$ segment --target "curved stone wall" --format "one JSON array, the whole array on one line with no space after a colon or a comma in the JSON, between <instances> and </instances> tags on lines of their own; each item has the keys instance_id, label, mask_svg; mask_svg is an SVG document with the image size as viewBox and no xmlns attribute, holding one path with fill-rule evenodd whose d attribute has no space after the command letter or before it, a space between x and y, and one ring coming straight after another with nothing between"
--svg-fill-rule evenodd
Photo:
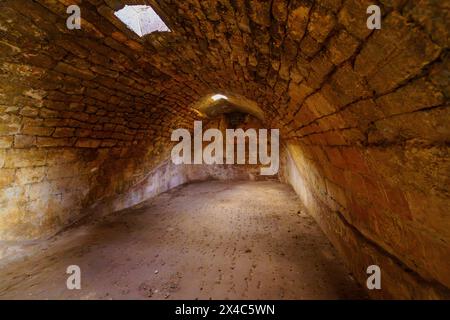
<instances>
[{"instance_id":1,"label":"curved stone wall","mask_svg":"<svg viewBox=\"0 0 450 320\"><path fill-rule=\"evenodd\" d=\"M285 171L291 182L332 239L343 237L338 220L357 232L358 237L375 245L383 254L397 260L427 283L446 290L450 287L449 257L450 253L449 180L448 142L449 134L449 9L446 1L420 0L373 1L363 0L309 0L235 1L229 0L141 1L99 0L75 1L81 8L82 30L68 30L66 26L68 1L62 0L6 0L0 3L0 239L5 240L28 240L46 237L77 220L92 204L128 193L169 157L171 131L177 128L192 128L194 121L203 119L194 107L200 99L214 92L229 92L254 101L263 110L268 128L278 128L292 160ZM113 14L126 4L152 4L173 32L137 37ZM382 30L369 30L366 25L368 6L376 2L382 9ZM349 241L335 242L347 255L350 264L358 265L362 256ZM393 270L392 283L402 275ZM408 296L394 291L393 296Z\"/></svg>"}]
</instances>

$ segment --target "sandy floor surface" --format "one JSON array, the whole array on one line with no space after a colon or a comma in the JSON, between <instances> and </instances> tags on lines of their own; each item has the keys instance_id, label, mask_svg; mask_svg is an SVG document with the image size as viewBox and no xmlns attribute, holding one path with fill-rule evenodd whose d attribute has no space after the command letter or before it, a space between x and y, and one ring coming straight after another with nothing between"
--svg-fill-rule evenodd
<instances>
[{"instance_id":1,"label":"sandy floor surface","mask_svg":"<svg viewBox=\"0 0 450 320\"><path fill-rule=\"evenodd\" d=\"M231 182L211 181L182 186L147 201L134 208L112 214L105 218L95 219L77 227L69 229L34 249L35 254L6 265L0 269L0 299L349 299L367 298L364 292L351 277L336 252L312 218L305 213L298 198L289 186L275 182ZM68 290L66 284L67 277L66 270L69 265L78 265L81 269L81 290Z\"/></svg>"}]
</instances>

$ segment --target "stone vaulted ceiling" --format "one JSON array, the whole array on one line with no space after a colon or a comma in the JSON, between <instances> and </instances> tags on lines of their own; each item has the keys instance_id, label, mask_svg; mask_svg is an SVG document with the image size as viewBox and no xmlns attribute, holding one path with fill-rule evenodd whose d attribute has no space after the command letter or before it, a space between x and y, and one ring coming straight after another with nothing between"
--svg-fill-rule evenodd
<instances>
[{"instance_id":1,"label":"stone vaulted ceiling","mask_svg":"<svg viewBox=\"0 0 450 320\"><path fill-rule=\"evenodd\" d=\"M93 203L123 193L141 180L169 156L171 129L193 126L194 120L203 118L194 106L205 97L219 93L242 97L254 103L264 112L265 126L280 129L281 138L301 160L300 170L317 197L335 212L339 211L363 235L427 279L450 286L450 275L444 257L448 257L450 239L448 159L449 117L449 38L450 1L420 0L169 0L161 1L79 0L0 0L0 207L0 238L10 240L38 238L74 221ZM152 34L139 38L113 14L126 4L149 4L159 13L172 32ZM368 30L366 8L374 2L381 6L383 15L381 30ZM66 7L76 3L81 7L82 30L68 30Z\"/></svg>"}]
</instances>

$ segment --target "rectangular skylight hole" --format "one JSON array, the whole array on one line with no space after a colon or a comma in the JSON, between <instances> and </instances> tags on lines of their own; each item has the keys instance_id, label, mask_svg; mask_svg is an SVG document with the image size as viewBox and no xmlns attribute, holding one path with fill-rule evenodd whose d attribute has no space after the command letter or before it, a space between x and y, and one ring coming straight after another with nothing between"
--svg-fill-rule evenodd
<instances>
[{"instance_id":1,"label":"rectangular skylight hole","mask_svg":"<svg viewBox=\"0 0 450 320\"><path fill-rule=\"evenodd\" d=\"M152 7L144 5L125 5L125 7L114 13L122 22L126 24L128 28L132 30L141 37L147 34L149 34L157 31L162 32L172 32L168 27L155 11L154 11Z\"/></svg>"}]
</instances>

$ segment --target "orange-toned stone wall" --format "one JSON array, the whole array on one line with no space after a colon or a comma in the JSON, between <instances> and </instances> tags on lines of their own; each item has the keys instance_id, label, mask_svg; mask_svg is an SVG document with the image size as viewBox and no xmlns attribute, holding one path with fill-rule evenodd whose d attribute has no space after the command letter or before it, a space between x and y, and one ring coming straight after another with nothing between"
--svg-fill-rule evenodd
<instances>
[{"instance_id":1,"label":"orange-toned stone wall","mask_svg":"<svg viewBox=\"0 0 450 320\"><path fill-rule=\"evenodd\" d=\"M187 0L183 1L107 0L5 0L0 2L0 238L4 240L28 240L47 236L76 220L94 203L125 194L169 157L171 130L181 127L190 128L200 116L192 107L205 96L226 91L253 100L264 113L267 128L278 128L294 165L283 170L295 187L300 181L310 196L311 214L316 215L331 239L341 239L344 235L337 225L340 221L358 233L353 243L371 242L383 256L389 256L439 291L450 288L449 156L449 10L447 1L421 0L372 1L366 0ZM126 3L151 4L159 11L173 32L166 34L152 34L139 39L113 15ZM382 29L374 31L366 28L367 7L374 2L382 8ZM67 5L75 3L82 8L82 30L66 29ZM350 241L335 242L347 256L349 264L357 266L364 256ZM391 284L403 276L393 270ZM391 291L394 296L405 296L406 290Z\"/></svg>"},{"instance_id":2,"label":"orange-toned stone wall","mask_svg":"<svg viewBox=\"0 0 450 320\"><path fill-rule=\"evenodd\" d=\"M301 146L289 144L284 150L282 157L282 165L281 180L292 185L304 204L306 209L317 221L333 244L344 257L354 276L364 285L368 276L366 272L369 265L378 265L382 271L382 290L373 290L369 292L374 298L405 299L448 299L450 295L448 288L437 280L448 268L448 262L443 257L449 248L444 243L440 243L429 238L421 238L427 235L418 231L420 226L403 222L394 214L395 210L404 209L397 207L389 210L389 205L377 201L388 201L391 191L380 190L384 197L372 202L367 198L360 200L364 207L357 212L350 201L352 193L367 192L365 184L355 185L355 189L343 188L331 181L322 173L319 165L305 154ZM369 220L377 227L374 232L366 224ZM414 264L410 261L427 261L422 264ZM416 248L416 253L407 249L412 247ZM435 277L429 274L436 269ZM437 259L440 253L442 260ZM406 229L416 227L412 231ZM389 243L386 239L393 239Z\"/></svg>"},{"instance_id":3,"label":"orange-toned stone wall","mask_svg":"<svg viewBox=\"0 0 450 320\"><path fill-rule=\"evenodd\" d=\"M4 240L25 240L45 237L76 220L83 214L82 209L104 197L119 194L141 179L153 168L168 156L170 128L191 124L194 112L185 111L183 118L171 119L176 107L163 96L166 88L176 91L176 81L152 68L153 79L147 76L148 63L140 59L139 44L118 33L101 36L85 22L83 31L74 34L65 28L65 21L56 14L65 14L66 5L53 1L39 3L31 1L1 1L0 6L1 41L0 108L0 189L0 238ZM102 32L112 31L111 26L105 23Z\"/></svg>"}]
</instances>

